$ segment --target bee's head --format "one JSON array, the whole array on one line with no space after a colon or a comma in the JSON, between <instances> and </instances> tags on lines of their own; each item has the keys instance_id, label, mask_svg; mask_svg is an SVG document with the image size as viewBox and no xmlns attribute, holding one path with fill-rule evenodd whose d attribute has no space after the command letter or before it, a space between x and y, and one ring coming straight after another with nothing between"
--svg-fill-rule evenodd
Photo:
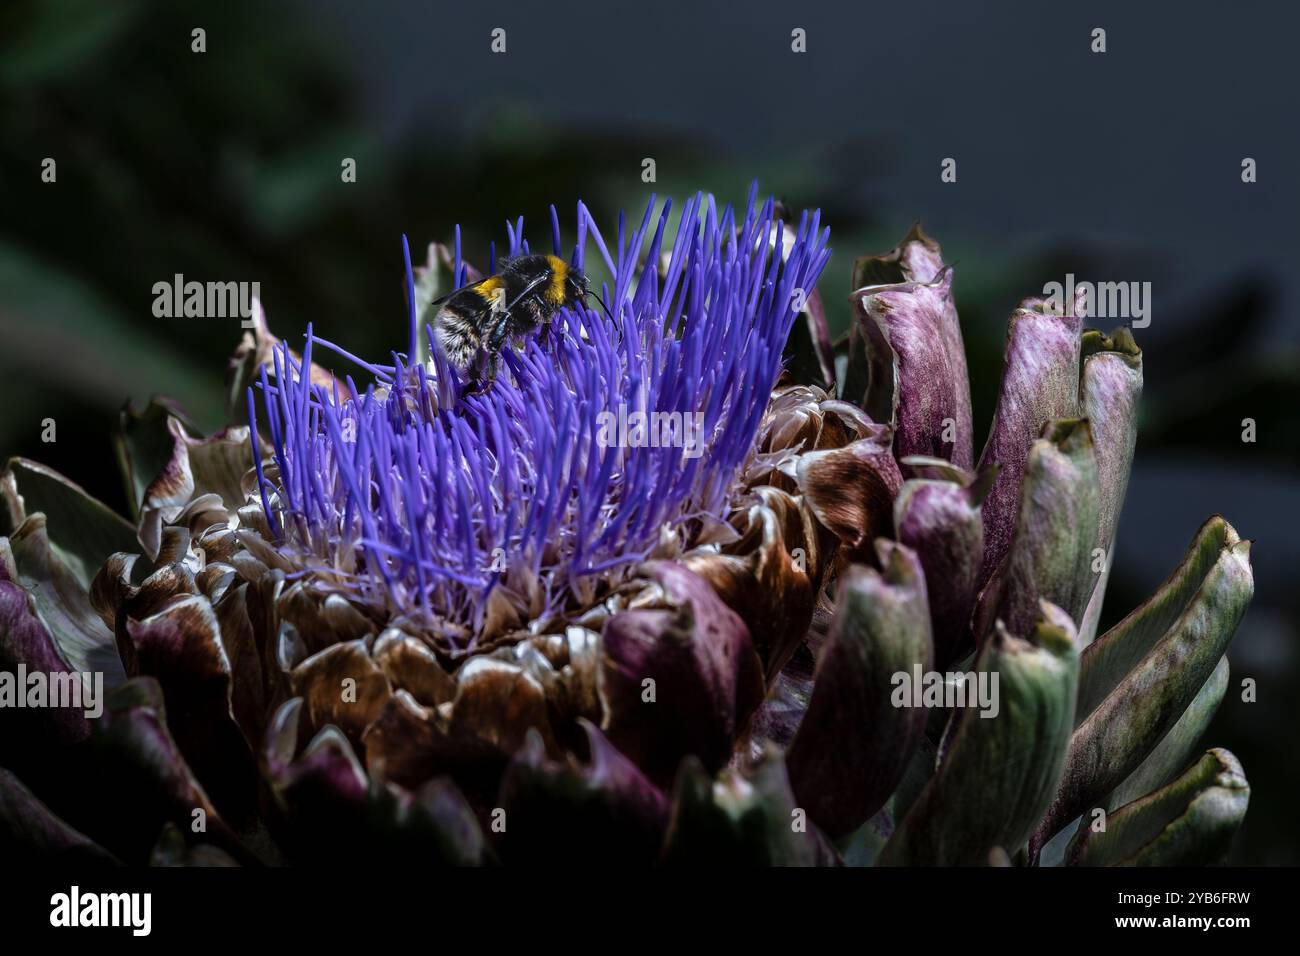
<instances>
[{"instance_id":1,"label":"bee's head","mask_svg":"<svg viewBox=\"0 0 1300 956\"><path fill-rule=\"evenodd\" d=\"M591 287L589 279L585 275L574 273L571 277L574 291L575 301L584 301L588 295L594 297L608 317L613 321L613 316L608 306L597 291Z\"/></svg>"},{"instance_id":2,"label":"bee's head","mask_svg":"<svg viewBox=\"0 0 1300 956\"><path fill-rule=\"evenodd\" d=\"M562 287L564 295L563 305L574 306L585 302L588 296L594 296L608 316L609 310L604 302L591 286L590 281L587 276L557 257L551 257L552 276L562 277Z\"/></svg>"},{"instance_id":3,"label":"bee's head","mask_svg":"<svg viewBox=\"0 0 1300 956\"><path fill-rule=\"evenodd\" d=\"M565 286L567 294L566 299L569 304L574 304L584 301L590 293L589 281L585 275L572 269L566 269Z\"/></svg>"}]
</instances>

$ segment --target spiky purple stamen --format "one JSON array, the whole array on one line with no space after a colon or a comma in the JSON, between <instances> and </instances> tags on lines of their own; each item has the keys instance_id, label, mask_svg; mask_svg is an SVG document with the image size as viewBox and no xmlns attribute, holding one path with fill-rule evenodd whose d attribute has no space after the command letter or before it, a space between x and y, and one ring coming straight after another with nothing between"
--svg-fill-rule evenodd
<instances>
[{"instance_id":1,"label":"spiky purple stamen","mask_svg":"<svg viewBox=\"0 0 1300 956\"><path fill-rule=\"evenodd\" d=\"M301 561L346 583L356 599L465 647L480 630L493 589L505 587L522 606L540 588L541 600L528 614L539 628L592 600L609 581L651 552L664 528L685 533L704 515L725 518L736 473L749 455L759 421L782 367L782 351L795 317L795 289L811 291L830 254L817 212L804 215L783 263L778 253L782 228L770 199L757 211L751 190L743 222L699 194L687 202L665 266L662 254L671 204L665 202L647 246L655 200L630 235L621 216L616 249L611 250L581 202L572 264L582 270L588 236L613 277L604 294L613 318L584 306L560 311L548 333L502 354L503 370L490 390L467 394L427 328L430 362L416 361L419 330L409 251L403 239L409 314L408 351L387 367L358 361L378 382L360 393L349 377L350 399L310 380L313 345L355 358L308 332L300 361L281 343L274 352L273 383L264 368L259 384L276 473L265 475L259 455L258 488L272 529ZM633 411L702 414L699 457L686 457L682 447L623 447L602 441L602 411L617 417L621 405ZM510 256L526 251L522 220L507 226ZM458 287L469 279L457 229L453 273ZM551 209L551 233L559 254L559 219ZM258 425L250 388L250 421Z\"/></svg>"}]
</instances>

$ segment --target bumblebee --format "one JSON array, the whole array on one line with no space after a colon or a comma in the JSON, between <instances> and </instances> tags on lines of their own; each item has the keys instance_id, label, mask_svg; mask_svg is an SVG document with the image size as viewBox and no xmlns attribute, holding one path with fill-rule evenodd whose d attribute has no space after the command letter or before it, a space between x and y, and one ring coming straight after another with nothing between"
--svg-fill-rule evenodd
<instances>
[{"instance_id":1,"label":"bumblebee","mask_svg":"<svg viewBox=\"0 0 1300 956\"><path fill-rule=\"evenodd\" d=\"M480 349L486 353L489 385L495 378L498 356L508 341L516 341L541 326L548 326L559 309L582 302L590 292L587 279L556 255L523 255L502 260L498 273L455 291L432 304L441 306L434 319L435 336L450 362L477 382Z\"/></svg>"}]
</instances>

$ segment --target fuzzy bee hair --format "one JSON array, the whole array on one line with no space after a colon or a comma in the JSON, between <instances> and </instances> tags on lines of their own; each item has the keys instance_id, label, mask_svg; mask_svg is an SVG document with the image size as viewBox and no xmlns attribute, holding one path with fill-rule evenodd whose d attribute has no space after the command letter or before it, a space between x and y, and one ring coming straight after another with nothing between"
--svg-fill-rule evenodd
<instances>
[{"instance_id":1,"label":"fuzzy bee hair","mask_svg":"<svg viewBox=\"0 0 1300 956\"><path fill-rule=\"evenodd\" d=\"M548 325L560 309L581 302L588 293L587 279L555 255L525 255L503 260L498 273L457 290L433 304L442 304L435 318L435 335L440 346L451 363L474 379L476 359L481 352L487 353L489 380L494 379L499 354L508 342L515 341L542 325Z\"/></svg>"}]
</instances>

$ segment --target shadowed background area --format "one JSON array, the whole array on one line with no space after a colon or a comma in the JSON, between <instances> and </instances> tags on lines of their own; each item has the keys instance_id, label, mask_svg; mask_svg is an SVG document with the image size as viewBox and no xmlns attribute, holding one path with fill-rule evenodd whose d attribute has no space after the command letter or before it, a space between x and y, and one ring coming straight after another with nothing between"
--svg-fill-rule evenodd
<instances>
[{"instance_id":1,"label":"shadowed background area","mask_svg":"<svg viewBox=\"0 0 1300 956\"><path fill-rule=\"evenodd\" d=\"M1221 511L1253 545L1257 597L1230 652L1234 684L1206 738L1239 755L1252 782L1252 806L1232 855L1238 863L1300 863L1300 828L1290 807L1300 786L1295 754L1300 673L1294 568L1300 565L1300 278L1297 269L1293 38L1298 16L1266 4L1182 4L1168 13L1105 2L1076 13L1038 4L865 6L665 2L621 13L562 2L453 7L415 2L264 4L233 0L195 12L140 0L7 3L0 16L0 338L0 451L42 459L125 511L108 432L124 399L172 394L207 428L221 423L223 362L239 338L238 319L156 319L151 287L180 273L190 280L258 281L272 328L294 343L305 325L363 355L384 355L405 340L400 234L418 250L463 223L467 255L481 263L508 216L542 226L552 201L569 236L579 197L606 223L622 208L638 215L651 191L679 198L700 188L739 202L751 178L795 208L820 206L837 252L820 286L836 333L848 323L849 265L858 254L887 251L918 218L956 266L956 293L969 352L977 428L991 418L1007 316L1019 299L1064 278L1152 283L1151 326L1136 333L1145 355L1144 415L1106 610L1112 622L1148 594L1175 564L1205 516ZM1107 53L1089 52L1092 28L1107 29ZM1258 681L1258 703L1241 702L1240 679ZM1241 182L1242 158L1258 161L1258 183ZM490 31L506 29L507 53L490 53ZM807 54L791 53L790 31L807 30ZM944 157L957 159L957 183L939 181ZM191 53L192 28L206 29L207 53ZM40 182L43 158L57 160L57 182ZM357 182L340 181L343 158L357 160ZM642 183L643 159L655 159L657 183ZM1256 420L1257 442L1242 442L1244 418ZM56 441L42 442L44 420L56 421Z\"/></svg>"}]
</instances>

